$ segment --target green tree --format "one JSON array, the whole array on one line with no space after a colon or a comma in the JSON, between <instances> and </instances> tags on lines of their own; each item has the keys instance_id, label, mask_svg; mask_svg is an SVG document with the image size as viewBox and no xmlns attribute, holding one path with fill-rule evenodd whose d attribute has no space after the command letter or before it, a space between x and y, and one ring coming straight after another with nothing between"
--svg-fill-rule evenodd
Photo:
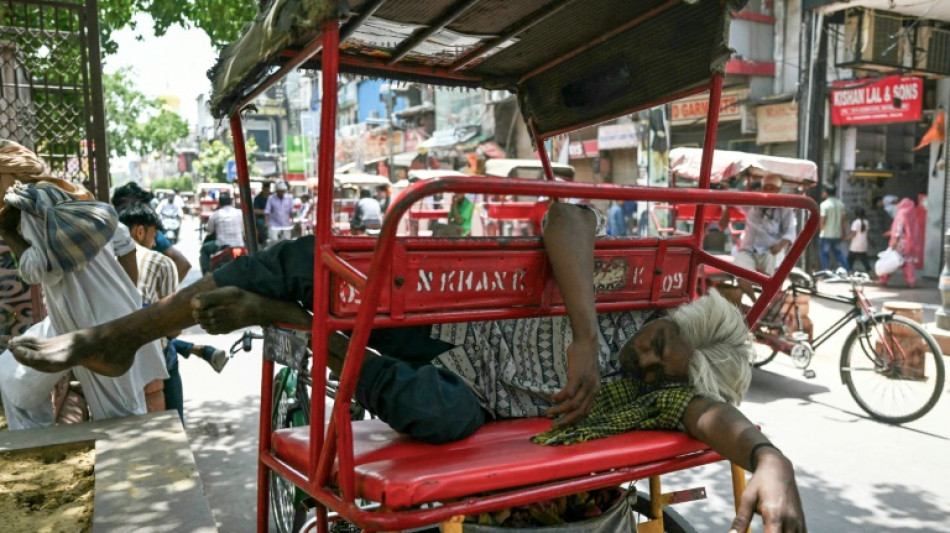
<instances>
[{"instance_id":1,"label":"green tree","mask_svg":"<svg viewBox=\"0 0 950 533\"><path fill-rule=\"evenodd\" d=\"M133 153L144 156L153 153L173 156L175 143L189 134L188 123L175 113L162 108L164 102L160 99L150 99L134 87L128 68L123 68L112 74L104 74L103 78L107 127L107 139L110 155L123 156Z\"/></svg>"},{"instance_id":2,"label":"green tree","mask_svg":"<svg viewBox=\"0 0 950 533\"><path fill-rule=\"evenodd\" d=\"M225 182L227 177L227 162L235 157L232 147L218 140L214 140L210 143L205 142L201 144L201 150L197 159L192 166L197 176L204 182ZM253 138L245 142L245 149L248 156L248 164L253 168L254 161L250 155L259 150Z\"/></svg>"},{"instance_id":3,"label":"green tree","mask_svg":"<svg viewBox=\"0 0 950 533\"><path fill-rule=\"evenodd\" d=\"M137 146L139 123L143 111L149 105L149 100L145 95L134 88L132 81L129 77L130 73L130 68L123 68L112 74L103 74L103 81L107 127L107 143L111 156L124 156L130 153L138 153Z\"/></svg>"},{"instance_id":4,"label":"green tree","mask_svg":"<svg viewBox=\"0 0 950 533\"><path fill-rule=\"evenodd\" d=\"M181 2L166 0L100 0L99 7L102 40L104 53L110 54L116 51L116 43L109 38L113 32L128 26L135 30L134 17L140 13L147 13L154 21L154 32L156 36L163 36L171 26L178 25L186 28L195 27L204 31L210 39L213 46L220 48L236 39L244 25L254 19L258 12L259 0L194 0L187 2Z\"/></svg>"},{"instance_id":5,"label":"green tree","mask_svg":"<svg viewBox=\"0 0 950 533\"><path fill-rule=\"evenodd\" d=\"M172 111L162 108L157 115L151 117L143 124L139 124L137 130L138 151L142 155L154 153L170 156L174 155L177 142L188 135L189 131L188 122Z\"/></svg>"}]
</instances>

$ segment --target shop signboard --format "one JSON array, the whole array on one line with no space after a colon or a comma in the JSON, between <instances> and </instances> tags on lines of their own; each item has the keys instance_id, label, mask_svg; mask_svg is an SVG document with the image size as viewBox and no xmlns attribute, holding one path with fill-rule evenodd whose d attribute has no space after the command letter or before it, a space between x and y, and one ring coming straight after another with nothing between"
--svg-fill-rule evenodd
<instances>
[{"instance_id":1,"label":"shop signboard","mask_svg":"<svg viewBox=\"0 0 950 533\"><path fill-rule=\"evenodd\" d=\"M568 148L570 159L576 159L596 157L599 153L598 143L597 140L589 140L585 141L575 141L570 143Z\"/></svg>"},{"instance_id":2,"label":"shop signboard","mask_svg":"<svg viewBox=\"0 0 950 533\"><path fill-rule=\"evenodd\" d=\"M922 115L923 79L915 77L892 75L877 79L871 78L835 82L832 86L830 101L831 107L831 121L834 126L890 123L896 122L919 121Z\"/></svg>"},{"instance_id":3,"label":"shop signboard","mask_svg":"<svg viewBox=\"0 0 950 533\"><path fill-rule=\"evenodd\" d=\"M707 116L709 99L708 95L704 94L699 96L686 98L671 103L670 121L672 125L687 125L697 123L704 123ZM744 90L723 91L720 103L719 121L741 120L743 103L746 99L748 92Z\"/></svg>"},{"instance_id":4,"label":"shop signboard","mask_svg":"<svg viewBox=\"0 0 950 533\"><path fill-rule=\"evenodd\" d=\"M597 143L600 150L624 149L637 147L638 143L636 124L630 123L628 124L619 124L600 126L598 129L598 136Z\"/></svg>"},{"instance_id":5,"label":"shop signboard","mask_svg":"<svg viewBox=\"0 0 950 533\"><path fill-rule=\"evenodd\" d=\"M798 102L788 102L779 104L757 106L756 111L757 131L756 144L766 144L798 141Z\"/></svg>"},{"instance_id":6,"label":"shop signboard","mask_svg":"<svg viewBox=\"0 0 950 533\"><path fill-rule=\"evenodd\" d=\"M305 141L303 136L299 135L287 135L286 158L286 172L291 173L303 173L305 170Z\"/></svg>"}]
</instances>

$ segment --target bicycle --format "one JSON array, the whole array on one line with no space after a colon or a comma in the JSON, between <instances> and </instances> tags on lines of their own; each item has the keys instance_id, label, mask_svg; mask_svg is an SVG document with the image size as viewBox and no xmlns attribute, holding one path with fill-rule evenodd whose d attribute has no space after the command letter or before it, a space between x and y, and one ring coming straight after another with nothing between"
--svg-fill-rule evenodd
<instances>
[{"instance_id":1,"label":"bicycle","mask_svg":"<svg viewBox=\"0 0 950 533\"><path fill-rule=\"evenodd\" d=\"M795 365L804 371L806 377L814 377L814 372L808 369L816 348L853 321L855 325L843 346L839 363L840 377L859 406L874 419L893 424L906 423L922 417L934 407L943 391L945 370L940 349L933 337L918 323L890 312L877 310L865 294L862 286L871 280L866 273L818 271L812 277L802 272L789 277L790 283L784 298L775 301L754 330L755 340L773 351L753 360L753 366L760 367L772 361L779 351L790 355ZM848 304L850 308L848 312L811 341L803 329L799 298L803 294L824 300ZM851 284L851 297L819 291L814 283L819 278L827 282L846 281ZM787 324L795 324L797 331L789 334Z\"/></svg>"},{"instance_id":2,"label":"bicycle","mask_svg":"<svg viewBox=\"0 0 950 533\"><path fill-rule=\"evenodd\" d=\"M310 339L310 332L270 326L263 329L263 334L258 334L250 330L245 330L242 336L230 349L232 356L240 351L251 352L254 340L263 340L263 357L284 366L275 374L273 392L272 429L281 429L308 426L311 420L310 406L310 395L312 387ZM270 496L270 509L279 533L292 533L304 531L311 505L306 494L273 470L269 474ZM331 373L326 386L326 394L329 399L335 399L339 383L335 375ZM353 420L362 419L367 412L354 401L350 407ZM350 524L338 520L330 531L341 533L352 531Z\"/></svg>"}]
</instances>

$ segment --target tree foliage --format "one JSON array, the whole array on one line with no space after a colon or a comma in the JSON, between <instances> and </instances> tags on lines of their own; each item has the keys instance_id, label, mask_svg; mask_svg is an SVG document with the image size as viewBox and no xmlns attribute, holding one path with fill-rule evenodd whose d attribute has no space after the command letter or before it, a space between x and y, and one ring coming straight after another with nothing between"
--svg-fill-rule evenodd
<instances>
[{"instance_id":1,"label":"tree foliage","mask_svg":"<svg viewBox=\"0 0 950 533\"><path fill-rule=\"evenodd\" d=\"M204 182L225 182L227 178L227 162L235 158L233 148L217 139L209 143L203 142L197 159L192 166L196 175ZM258 151L257 143L251 138L245 142L245 150L249 157L248 164L253 168L254 161L250 155Z\"/></svg>"},{"instance_id":2,"label":"tree foliage","mask_svg":"<svg viewBox=\"0 0 950 533\"><path fill-rule=\"evenodd\" d=\"M169 189L183 191L195 191L195 184L193 178L186 174L181 174L180 176L175 177L152 180L150 186L153 191L159 189Z\"/></svg>"},{"instance_id":3,"label":"tree foliage","mask_svg":"<svg viewBox=\"0 0 950 533\"><path fill-rule=\"evenodd\" d=\"M156 36L163 36L171 26L177 25L187 28L194 27L206 32L213 46L219 49L236 39L244 25L254 19L258 12L259 0L193 0L186 3L172 0L100 0L99 7L103 49L105 53L115 53L116 45L109 37L112 32L127 27L135 29L135 16L140 13L147 13L154 20L154 32Z\"/></svg>"},{"instance_id":4,"label":"tree foliage","mask_svg":"<svg viewBox=\"0 0 950 533\"><path fill-rule=\"evenodd\" d=\"M111 155L120 156L131 154L146 155L153 153L173 156L175 144L189 133L188 123L175 113L163 108L163 100L149 98L135 88L129 76L129 68L123 68L112 74L103 74L103 80L107 129L107 143Z\"/></svg>"}]
</instances>

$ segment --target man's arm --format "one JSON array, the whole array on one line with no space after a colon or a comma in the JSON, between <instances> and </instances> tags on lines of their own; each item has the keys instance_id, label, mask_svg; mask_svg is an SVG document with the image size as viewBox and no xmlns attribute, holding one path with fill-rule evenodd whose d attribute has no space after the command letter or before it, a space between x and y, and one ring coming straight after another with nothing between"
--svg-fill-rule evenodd
<instances>
[{"instance_id":1,"label":"man's arm","mask_svg":"<svg viewBox=\"0 0 950 533\"><path fill-rule=\"evenodd\" d=\"M779 241L771 247L770 251L773 255L777 254L791 245L797 236L797 224L794 213L791 209L780 209L781 224L782 234Z\"/></svg>"},{"instance_id":2,"label":"man's arm","mask_svg":"<svg viewBox=\"0 0 950 533\"><path fill-rule=\"evenodd\" d=\"M0 210L0 237L11 250L17 259L21 258L24 251L31 246L16 229L20 221L21 215L20 210L8 204Z\"/></svg>"},{"instance_id":3,"label":"man's arm","mask_svg":"<svg viewBox=\"0 0 950 533\"><path fill-rule=\"evenodd\" d=\"M543 231L543 242L565 305L573 333L573 340L567 351L568 367L568 380L565 387L551 398L556 405L547 411L547 416L555 418L554 427L574 424L586 417L592 406L600 385L600 373L598 361L599 345L599 333L594 298L593 277L596 218L592 210L564 203L553 203L547 212L547 223Z\"/></svg>"},{"instance_id":4,"label":"man's arm","mask_svg":"<svg viewBox=\"0 0 950 533\"><path fill-rule=\"evenodd\" d=\"M754 462L756 468L741 498L739 509L731 527L731 532L741 532L747 529L756 510L762 515L766 533L805 532L806 528L804 513L794 475L792 463L776 448L770 444L767 438L732 405L696 396L689 404L683 416L683 423L690 434L705 443L725 458L751 472Z\"/></svg>"},{"instance_id":5,"label":"man's arm","mask_svg":"<svg viewBox=\"0 0 950 533\"><path fill-rule=\"evenodd\" d=\"M175 264L178 274L178 278L179 282L183 280L192 267L190 263L181 252L174 247L166 248L162 253L166 256L169 257Z\"/></svg>"},{"instance_id":6,"label":"man's arm","mask_svg":"<svg viewBox=\"0 0 950 533\"><path fill-rule=\"evenodd\" d=\"M722 213L718 222L718 226L720 231L724 231L728 225L730 218L730 206L724 204Z\"/></svg>"},{"instance_id":7,"label":"man's arm","mask_svg":"<svg viewBox=\"0 0 950 533\"><path fill-rule=\"evenodd\" d=\"M123 255L117 257L119 264L129 277L133 284L138 285L138 271L136 253L134 247L131 251Z\"/></svg>"}]
</instances>

